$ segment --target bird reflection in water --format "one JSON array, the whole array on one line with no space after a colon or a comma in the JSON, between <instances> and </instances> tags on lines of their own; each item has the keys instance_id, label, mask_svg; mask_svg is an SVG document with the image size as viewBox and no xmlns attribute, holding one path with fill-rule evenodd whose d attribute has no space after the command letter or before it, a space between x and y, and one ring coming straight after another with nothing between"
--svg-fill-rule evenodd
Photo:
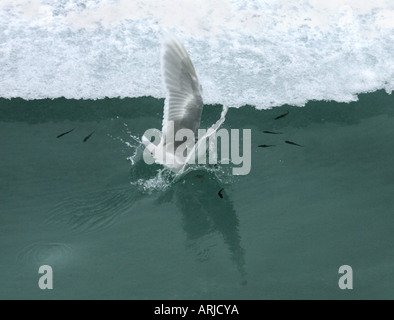
<instances>
[{"instance_id":1,"label":"bird reflection in water","mask_svg":"<svg viewBox=\"0 0 394 320\"><path fill-rule=\"evenodd\" d=\"M241 238L239 232L239 221L235 210L233 204L225 190L222 193L224 198L218 197L218 190L222 190L222 186L213 173L209 172L195 172L190 173L181 181L173 185L172 188L159 198L159 202L170 202L174 201L182 214L182 226L186 234L187 242L193 246L198 244L199 241L209 235L217 233L221 235L230 252L231 258L239 272L241 277L241 283L245 286L246 280L244 250L241 245ZM199 250L199 260L202 261L209 259L209 248Z\"/></svg>"}]
</instances>

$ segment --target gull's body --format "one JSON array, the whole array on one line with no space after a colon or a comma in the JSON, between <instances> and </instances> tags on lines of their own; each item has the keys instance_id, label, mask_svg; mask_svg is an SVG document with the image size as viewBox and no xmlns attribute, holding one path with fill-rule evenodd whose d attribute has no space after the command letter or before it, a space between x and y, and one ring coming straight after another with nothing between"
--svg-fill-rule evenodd
<instances>
[{"instance_id":1,"label":"gull's body","mask_svg":"<svg viewBox=\"0 0 394 320\"><path fill-rule=\"evenodd\" d=\"M184 46L175 36L167 34L163 39L162 48L162 58L161 62L162 70L162 75L167 92L165 101L164 110L161 141L157 146L152 143L144 136L142 140L146 147L151 153L156 163L159 163L177 172L182 171L194 155L199 145L215 132L223 122L228 108L224 107L221 117L212 127L208 129L206 134L199 139L192 151L188 154L186 159L183 157L178 157L174 151L184 142L172 139L180 129L189 129L197 137L203 108L202 89L196 72L193 64Z\"/></svg>"}]
</instances>

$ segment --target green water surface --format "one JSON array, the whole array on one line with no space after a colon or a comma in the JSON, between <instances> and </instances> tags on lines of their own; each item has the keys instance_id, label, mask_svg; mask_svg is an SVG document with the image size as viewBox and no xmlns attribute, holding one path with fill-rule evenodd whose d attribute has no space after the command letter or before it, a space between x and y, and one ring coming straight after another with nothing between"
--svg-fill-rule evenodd
<instances>
[{"instance_id":1,"label":"green water surface","mask_svg":"<svg viewBox=\"0 0 394 320\"><path fill-rule=\"evenodd\" d=\"M379 91L360 95L358 102L344 103L311 101L304 108L285 106L263 111L247 106L229 111L223 127L229 129L252 129L252 165L250 175L234 177L225 165L196 169L174 183L159 174L160 166L127 160L136 152L137 140L148 128L161 128L163 100L149 98L86 100L48 99L44 100L0 99L0 299L320 299L394 299L394 96ZM40 265L50 265L53 269L53 290L41 290L38 286ZM338 269L343 264L353 268L353 290L340 290ZM201 126L206 128L219 118L221 106L206 105ZM265 134L263 129L283 133L275 135ZM290 110L287 116L278 120L273 118ZM304 147L285 144L285 140L296 142ZM276 145L268 148L257 148L261 144ZM57 139L59 134L72 129L70 133ZM224 187L222 199L217 192ZM93 132L92 136L83 143L84 138Z\"/></svg>"}]
</instances>

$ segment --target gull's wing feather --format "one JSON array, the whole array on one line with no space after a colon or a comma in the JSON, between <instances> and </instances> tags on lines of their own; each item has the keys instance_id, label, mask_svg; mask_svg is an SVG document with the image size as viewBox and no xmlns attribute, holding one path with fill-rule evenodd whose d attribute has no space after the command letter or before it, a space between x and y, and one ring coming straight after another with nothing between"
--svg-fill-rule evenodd
<instances>
[{"instance_id":1,"label":"gull's wing feather","mask_svg":"<svg viewBox=\"0 0 394 320\"><path fill-rule=\"evenodd\" d=\"M200 122L203 105L203 101L201 95L201 88L196 71L190 58L186 50L183 45L174 35L166 34L163 39L162 52L162 70L163 78L167 91L164 109L163 126L162 132L165 136L172 127L168 126L169 121L173 121L175 134L179 129L186 128L192 130L196 137Z\"/></svg>"},{"instance_id":2,"label":"gull's wing feather","mask_svg":"<svg viewBox=\"0 0 394 320\"><path fill-rule=\"evenodd\" d=\"M223 105L223 107L220 119L208 129L206 133L201 137L200 137L193 150L189 154L185 162L185 165L181 168L180 172L184 172L183 171L190 160L194 157L195 157L195 154L202 143L208 139L211 135L215 133L225 120L225 117L228 111L228 107ZM205 158L205 153L204 156Z\"/></svg>"}]
</instances>

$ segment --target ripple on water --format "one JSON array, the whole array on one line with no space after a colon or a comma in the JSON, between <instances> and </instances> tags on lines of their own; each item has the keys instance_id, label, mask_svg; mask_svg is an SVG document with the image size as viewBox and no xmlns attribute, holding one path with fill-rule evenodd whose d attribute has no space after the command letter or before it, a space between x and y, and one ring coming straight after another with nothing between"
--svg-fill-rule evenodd
<instances>
[{"instance_id":1,"label":"ripple on water","mask_svg":"<svg viewBox=\"0 0 394 320\"><path fill-rule=\"evenodd\" d=\"M47 264L52 266L56 264L63 263L71 258L73 253L71 247L63 243L35 243L27 246L22 249L17 256L17 263L25 265L42 265Z\"/></svg>"},{"instance_id":2,"label":"ripple on water","mask_svg":"<svg viewBox=\"0 0 394 320\"><path fill-rule=\"evenodd\" d=\"M108 228L114 224L118 218L134 204L135 194L132 190L128 189L117 189L107 190L103 192L97 192L76 197L69 198L57 204L46 221L46 224L50 225L63 226L67 227L70 232L77 233L96 232Z\"/></svg>"}]
</instances>

